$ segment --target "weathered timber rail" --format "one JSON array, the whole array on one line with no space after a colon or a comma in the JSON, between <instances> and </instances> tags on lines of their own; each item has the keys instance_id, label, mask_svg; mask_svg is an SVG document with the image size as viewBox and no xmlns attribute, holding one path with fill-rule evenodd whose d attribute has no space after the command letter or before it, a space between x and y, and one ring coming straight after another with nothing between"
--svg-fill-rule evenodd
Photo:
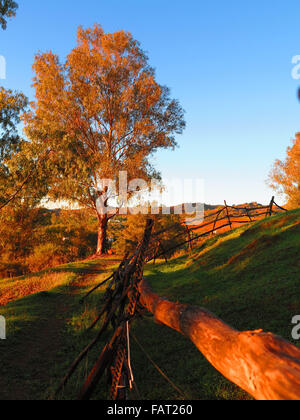
<instances>
[{"instance_id":1,"label":"weathered timber rail","mask_svg":"<svg viewBox=\"0 0 300 420\"><path fill-rule=\"evenodd\" d=\"M258 400L300 400L300 350L280 337L261 331L254 331L240 332L230 327L214 315L203 308L187 305L183 305L167 301L154 293L145 279L139 285L142 305L153 314L157 322L164 324L189 338L212 365L224 376Z\"/></svg>"}]
</instances>

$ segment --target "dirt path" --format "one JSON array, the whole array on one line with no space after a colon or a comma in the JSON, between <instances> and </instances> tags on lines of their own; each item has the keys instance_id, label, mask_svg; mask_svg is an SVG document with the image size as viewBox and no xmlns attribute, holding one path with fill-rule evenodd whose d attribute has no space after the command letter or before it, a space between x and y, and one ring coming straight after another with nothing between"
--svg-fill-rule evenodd
<instances>
[{"instance_id":1,"label":"dirt path","mask_svg":"<svg viewBox=\"0 0 300 420\"><path fill-rule=\"evenodd\" d=\"M79 293L84 289L89 287L95 277L107 269L107 264L85 271L67 286L51 292L43 292L37 295L29 297L30 306L28 312L24 303L29 298L26 298L12 303L12 314L22 312L24 307L24 315L28 320L22 328L14 332L13 336L5 341L0 341L1 360L0 369L0 400L33 400L46 398L53 375L54 365L62 363L65 356L60 352L64 344L64 332L65 326L72 314L72 306Z\"/></svg>"}]
</instances>

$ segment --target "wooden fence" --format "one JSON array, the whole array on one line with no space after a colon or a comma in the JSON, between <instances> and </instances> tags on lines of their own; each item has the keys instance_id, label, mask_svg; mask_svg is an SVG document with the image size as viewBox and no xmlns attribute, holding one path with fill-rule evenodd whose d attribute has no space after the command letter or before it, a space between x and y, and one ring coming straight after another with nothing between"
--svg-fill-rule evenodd
<instances>
[{"instance_id":1,"label":"wooden fence","mask_svg":"<svg viewBox=\"0 0 300 420\"><path fill-rule=\"evenodd\" d=\"M149 286L143 276L144 266L153 256L153 250L160 237L167 229L153 234L153 220L149 219L147 223L143 239L132 256L125 256L119 267L111 276L88 293L85 299L98 288L108 283L105 304L92 324L91 329L103 320L99 331L73 363L57 390L56 395L62 390L79 365L102 338L109 325L113 326L114 332L111 339L105 345L78 396L79 401L90 399L105 372L110 372L110 400L127 399L134 386L134 381L130 358L130 327L137 316L141 316L141 308L145 308L152 313L157 321L177 331L190 339L213 366L228 379L258 400L300 400L300 350L280 337L261 331L252 331L240 332L230 327L214 315L202 308L170 302L156 295ZM249 223L254 221L253 211L258 211L259 215L269 216L275 213L274 207L285 210L275 204L274 197L269 206L250 209L244 208ZM228 223L232 228L233 220L230 209L241 211L240 207L229 207L225 202L225 207L217 212L213 221L213 227L220 218L221 213L225 210ZM195 241L195 238L190 238L186 241ZM213 230L203 233L209 235Z\"/></svg>"},{"instance_id":2,"label":"wooden fence","mask_svg":"<svg viewBox=\"0 0 300 420\"><path fill-rule=\"evenodd\" d=\"M223 206L215 212L204 216L203 221L201 224L193 226L185 225L186 229L186 238L183 238L183 232L174 235L172 239L177 239L182 238L183 240L177 244L165 250L160 239L161 235L175 227L176 231L176 225L170 227L155 233L152 237L157 240L156 247L152 246L153 255L151 259L155 262L158 258L165 258L167 261L167 256L173 251L182 247L188 245L192 248L192 245L199 240L204 240L210 237L227 231L246 224L254 223L265 217L266 218L287 211L286 209L276 204L275 197L272 197L269 205L265 206L229 206L225 200Z\"/></svg>"},{"instance_id":3,"label":"wooden fence","mask_svg":"<svg viewBox=\"0 0 300 420\"><path fill-rule=\"evenodd\" d=\"M232 206L228 205L226 201L224 201L224 206L214 213L204 217L204 223L194 227L189 227L189 230L194 231L204 230L206 235L217 233L218 230L228 228L232 229L238 225L243 224L253 223L265 217L270 217L281 212L287 210L276 204L275 197L272 197L270 204L267 206Z\"/></svg>"}]
</instances>

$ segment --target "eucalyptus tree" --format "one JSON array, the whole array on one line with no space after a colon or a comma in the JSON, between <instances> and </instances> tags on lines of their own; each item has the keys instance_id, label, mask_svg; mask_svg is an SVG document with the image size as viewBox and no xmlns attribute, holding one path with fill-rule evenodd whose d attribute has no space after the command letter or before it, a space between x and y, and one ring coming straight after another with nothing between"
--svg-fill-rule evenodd
<instances>
[{"instance_id":1,"label":"eucalyptus tree","mask_svg":"<svg viewBox=\"0 0 300 420\"><path fill-rule=\"evenodd\" d=\"M181 134L185 126L184 113L178 101L171 98L169 89L156 81L155 72L149 64L148 58L131 34L123 31L106 34L98 24L87 30L79 27L76 46L63 63L52 51L36 54L33 68L35 72L34 85L36 98L31 110L24 118L26 136L40 149L53 151L44 165L49 187L48 195L52 199L69 201L93 210L98 217L99 227L97 254L100 255L106 252L106 244L108 221L113 215L104 211L108 202L107 187L102 180L118 181L120 173L126 171L129 179L143 178L146 182L152 177L159 177L151 163L152 154L160 149L174 148L176 144L175 134Z\"/></svg>"}]
</instances>

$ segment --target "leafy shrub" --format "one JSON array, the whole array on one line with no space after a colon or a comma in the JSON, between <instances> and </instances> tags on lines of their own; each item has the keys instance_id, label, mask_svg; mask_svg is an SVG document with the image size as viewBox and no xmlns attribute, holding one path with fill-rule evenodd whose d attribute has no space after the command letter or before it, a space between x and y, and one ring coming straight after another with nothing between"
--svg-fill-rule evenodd
<instances>
[{"instance_id":1,"label":"leafy shrub","mask_svg":"<svg viewBox=\"0 0 300 420\"><path fill-rule=\"evenodd\" d=\"M74 211L66 210L52 211L45 209L32 209L24 207L8 208L4 211L0 213L0 278L3 278L22 275L30 272L34 272L53 267L53 266L86 258L95 252L97 241L97 222L87 211Z\"/></svg>"},{"instance_id":2,"label":"leafy shrub","mask_svg":"<svg viewBox=\"0 0 300 420\"><path fill-rule=\"evenodd\" d=\"M71 253L62 251L66 251L58 247L52 243L48 243L46 244L42 244L39 246L35 247L33 252L26 260L26 264L31 272L38 272L47 268L66 263L72 260Z\"/></svg>"},{"instance_id":3,"label":"leafy shrub","mask_svg":"<svg viewBox=\"0 0 300 420\"><path fill-rule=\"evenodd\" d=\"M154 226L153 233L165 230L165 232L159 235L160 239L160 243L152 242L152 247L154 252L163 253L161 252L166 251L166 255L170 257L174 254L176 246L187 239L187 234L179 215L157 215L151 217L154 218ZM146 224L146 220L150 216L138 214L140 215L129 215L123 227L118 231L116 239L113 245L113 250L123 256L126 252L132 253L136 248L143 236Z\"/></svg>"},{"instance_id":4,"label":"leafy shrub","mask_svg":"<svg viewBox=\"0 0 300 420\"><path fill-rule=\"evenodd\" d=\"M0 263L0 278L9 278L19 276L28 272L28 268L24 263L16 262L10 263L2 261Z\"/></svg>"}]
</instances>

